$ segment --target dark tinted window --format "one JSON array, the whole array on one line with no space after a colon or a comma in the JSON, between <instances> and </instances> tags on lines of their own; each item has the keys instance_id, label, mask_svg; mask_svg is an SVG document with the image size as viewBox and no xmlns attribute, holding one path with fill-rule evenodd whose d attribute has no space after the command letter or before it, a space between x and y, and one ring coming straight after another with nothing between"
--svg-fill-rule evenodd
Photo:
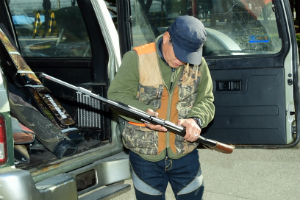
<instances>
[{"instance_id":1,"label":"dark tinted window","mask_svg":"<svg viewBox=\"0 0 300 200\"><path fill-rule=\"evenodd\" d=\"M200 19L205 25L207 29L208 37L204 50L204 55L224 56L231 55L270 54L279 52L282 46L282 42L279 36L277 26L273 5L271 0L141 0L131 0L131 7L133 23L132 22L133 42L134 46L153 41L155 37L163 33L176 17L180 15L192 15Z\"/></svg>"},{"instance_id":2,"label":"dark tinted window","mask_svg":"<svg viewBox=\"0 0 300 200\"><path fill-rule=\"evenodd\" d=\"M84 22L80 11L75 0L25 0L10 0L9 5L15 27L21 50L23 55L29 57L91 57L90 43Z\"/></svg>"}]
</instances>

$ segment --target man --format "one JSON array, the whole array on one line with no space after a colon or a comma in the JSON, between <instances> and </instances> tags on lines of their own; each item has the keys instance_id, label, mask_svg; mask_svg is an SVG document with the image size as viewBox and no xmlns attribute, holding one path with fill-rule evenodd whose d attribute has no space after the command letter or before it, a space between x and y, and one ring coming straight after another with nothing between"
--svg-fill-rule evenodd
<instances>
[{"instance_id":1,"label":"man","mask_svg":"<svg viewBox=\"0 0 300 200\"><path fill-rule=\"evenodd\" d=\"M206 32L202 23L197 19L191 16L179 16L165 33L157 38L155 42L137 47L125 54L120 68L108 91L108 98L122 102L146 111L150 114L166 119L185 127L186 133L184 138L173 133L167 132L166 128L158 125L140 123L123 116L127 121L122 134L124 146L129 149L129 157L132 169L132 178L137 199L156 199L165 199L165 190L169 182L177 199L189 199L194 200L202 198L204 187L202 183L203 178L201 172L197 149L198 144L196 141L203 128L213 119L215 108L213 103L212 82L208 67L202 55L202 50L206 37Z\"/></svg>"}]
</instances>

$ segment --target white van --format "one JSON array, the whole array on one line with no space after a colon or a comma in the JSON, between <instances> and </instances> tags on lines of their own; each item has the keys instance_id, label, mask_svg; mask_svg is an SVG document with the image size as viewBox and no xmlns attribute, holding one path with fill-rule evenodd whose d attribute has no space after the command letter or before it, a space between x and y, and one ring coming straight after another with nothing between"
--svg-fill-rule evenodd
<instances>
[{"instance_id":1,"label":"white van","mask_svg":"<svg viewBox=\"0 0 300 200\"><path fill-rule=\"evenodd\" d=\"M62 125L48 116L47 110L36 100L34 92L40 89L26 79L20 80L19 74L28 75L28 69L20 71L12 60L7 51L24 59L33 72L41 72L51 75L74 85L86 88L104 97L109 85L120 64L122 55L135 46L150 42L163 33L178 15L192 15L200 19L206 27L208 36L203 53L210 69L213 80L216 110L215 120L204 130L203 136L240 147L273 148L291 147L299 143L299 58L292 15L288 0L115 0L2 0L0 4L0 33L1 39L0 50L0 199L11 200L59 200L74 199L87 200L108 198L130 189L129 184L124 184L123 180L130 178L128 157L122 146L119 125L115 117L101 103L78 92L71 91L45 80L40 79L50 96L67 117L75 122L68 125Z\"/></svg>"}]
</instances>

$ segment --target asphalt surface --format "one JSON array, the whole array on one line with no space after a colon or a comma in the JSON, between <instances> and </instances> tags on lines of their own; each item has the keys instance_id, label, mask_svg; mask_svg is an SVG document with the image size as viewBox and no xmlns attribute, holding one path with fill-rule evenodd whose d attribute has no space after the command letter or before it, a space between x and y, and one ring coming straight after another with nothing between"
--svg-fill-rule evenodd
<instances>
[{"instance_id":1,"label":"asphalt surface","mask_svg":"<svg viewBox=\"0 0 300 200\"><path fill-rule=\"evenodd\" d=\"M200 149L199 152L201 165L204 177L205 190L203 200L300 200L300 150L299 143L296 147L284 149L237 149L231 154L225 154L205 149ZM135 200L133 185L130 191L112 199L113 200ZM170 187L168 186L166 196L166 200L175 200L174 196ZM132 181L130 180L125 182L132 185Z\"/></svg>"}]
</instances>

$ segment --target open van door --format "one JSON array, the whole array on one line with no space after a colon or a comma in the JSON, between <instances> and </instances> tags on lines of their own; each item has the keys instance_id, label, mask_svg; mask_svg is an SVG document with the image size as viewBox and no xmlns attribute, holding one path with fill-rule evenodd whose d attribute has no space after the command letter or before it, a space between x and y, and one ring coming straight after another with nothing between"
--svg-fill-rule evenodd
<instances>
[{"instance_id":1,"label":"open van door","mask_svg":"<svg viewBox=\"0 0 300 200\"><path fill-rule=\"evenodd\" d=\"M121 61L118 34L115 24L116 20L116 6L109 0L0 0L0 199L11 200L76 200L107 199L129 190L131 186L123 181L130 178L130 171L128 155L123 148L120 129L110 111L98 100L85 93L62 86L53 81L43 79L38 73L46 73L75 86L80 87L105 97L110 81L113 77L115 69L119 67Z\"/></svg>"},{"instance_id":2,"label":"open van door","mask_svg":"<svg viewBox=\"0 0 300 200\"><path fill-rule=\"evenodd\" d=\"M134 46L153 41L156 37L164 32L178 15L191 15L200 19L206 27L208 35L203 54L209 66L213 80L216 110L216 114L213 122L203 131L206 137L237 145L273 147L282 147L291 146L298 143L299 139L299 72L298 53L292 16L288 0L187 0L145 0L119 0L119 29L122 54Z\"/></svg>"}]
</instances>

